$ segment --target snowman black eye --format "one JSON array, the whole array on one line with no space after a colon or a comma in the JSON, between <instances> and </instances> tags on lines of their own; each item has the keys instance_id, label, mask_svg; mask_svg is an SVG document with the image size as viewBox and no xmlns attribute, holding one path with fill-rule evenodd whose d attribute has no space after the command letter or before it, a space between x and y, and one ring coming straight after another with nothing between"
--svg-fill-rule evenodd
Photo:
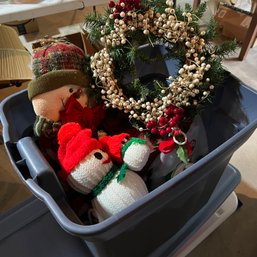
<instances>
[{"instance_id":1,"label":"snowman black eye","mask_svg":"<svg viewBox=\"0 0 257 257\"><path fill-rule=\"evenodd\" d=\"M103 157L102 154L99 152L95 152L94 154L95 158L99 159L100 161Z\"/></svg>"},{"instance_id":2,"label":"snowman black eye","mask_svg":"<svg viewBox=\"0 0 257 257\"><path fill-rule=\"evenodd\" d=\"M72 93L73 93L73 88L69 88L69 92Z\"/></svg>"}]
</instances>

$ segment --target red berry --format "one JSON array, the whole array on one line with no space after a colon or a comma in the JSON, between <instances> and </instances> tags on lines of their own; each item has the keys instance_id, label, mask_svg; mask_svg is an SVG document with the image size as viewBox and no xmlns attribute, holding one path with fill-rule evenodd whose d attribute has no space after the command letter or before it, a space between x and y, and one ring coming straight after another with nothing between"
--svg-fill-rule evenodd
<instances>
[{"instance_id":1,"label":"red berry","mask_svg":"<svg viewBox=\"0 0 257 257\"><path fill-rule=\"evenodd\" d=\"M173 119L173 117L169 122L169 127L171 127L171 128L176 126L176 123Z\"/></svg>"},{"instance_id":2,"label":"red berry","mask_svg":"<svg viewBox=\"0 0 257 257\"><path fill-rule=\"evenodd\" d=\"M123 8L120 4L118 4L117 3L116 8L120 13L123 9Z\"/></svg>"},{"instance_id":3,"label":"red berry","mask_svg":"<svg viewBox=\"0 0 257 257\"><path fill-rule=\"evenodd\" d=\"M183 116L181 114L177 114L171 119L175 122L176 122L180 121Z\"/></svg>"},{"instance_id":4,"label":"red berry","mask_svg":"<svg viewBox=\"0 0 257 257\"><path fill-rule=\"evenodd\" d=\"M178 129L174 131L174 136L176 137L180 135L181 135L181 131Z\"/></svg>"},{"instance_id":5,"label":"red berry","mask_svg":"<svg viewBox=\"0 0 257 257\"><path fill-rule=\"evenodd\" d=\"M164 111L164 113L168 116L171 114L171 110L169 108L165 108Z\"/></svg>"},{"instance_id":6,"label":"red berry","mask_svg":"<svg viewBox=\"0 0 257 257\"><path fill-rule=\"evenodd\" d=\"M172 130L172 128L171 127L167 127L166 129L166 133L170 133Z\"/></svg>"},{"instance_id":7,"label":"red berry","mask_svg":"<svg viewBox=\"0 0 257 257\"><path fill-rule=\"evenodd\" d=\"M163 124L167 123L167 118L163 116L159 118L159 123L165 123Z\"/></svg>"},{"instance_id":8,"label":"red berry","mask_svg":"<svg viewBox=\"0 0 257 257\"><path fill-rule=\"evenodd\" d=\"M147 129L151 129L153 127L153 123L151 122L147 122L146 127Z\"/></svg>"},{"instance_id":9,"label":"red berry","mask_svg":"<svg viewBox=\"0 0 257 257\"><path fill-rule=\"evenodd\" d=\"M162 117L159 118L158 124L159 126L163 126L167 124L168 123L168 119L167 118L162 116Z\"/></svg>"},{"instance_id":10,"label":"red berry","mask_svg":"<svg viewBox=\"0 0 257 257\"><path fill-rule=\"evenodd\" d=\"M154 120L151 121L153 127L156 126L157 122Z\"/></svg>"},{"instance_id":11,"label":"red berry","mask_svg":"<svg viewBox=\"0 0 257 257\"><path fill-rule=\"evenodd\" d=\"M165 136L166 134L166 130L164 129L160 129L159 132L160 136Z\"/></svg>"},{"instance_id":12,"label":"red berry","mask_svg":"<svg viewBox=\"0 0 257 257\"><path fill-rule=\"evenodd\" d=\"M111 8L115 7L115 2L114 1L110 1L109 4L110 9Z\"/></svg>"},{"instance_id":13,"label":"red berry","mask_svg":"<svg viewBox=\"0 0 257 257\"><path fill-rule=\"evenodd\" d=\"M114 18L117 19L115 18L120 18L120 14L116 12L117 13L113 13Z\"/></svg>"},{"instance_id":14,"label":"red berry","mask_svg":"<svg viewBox=\"0 0 257 257\"><path fill-rule=\"evenodd\" d=\"M158 131L157 128L153 128L149 131L153 134L157 134Z\"/></svg>"},{"instance_id":15,"label":"red berry","mask_svg":"<svg viewBox=\"0 0 257 257\"><path fill-rule=\"evenodd\" d=\"M168 108L172 111L178 107L175 107L175 106L171 104L171 106L170 104Z\"/></svg>"},{"instance_id":16,"label":"red berry","mask_svg":"<svg viewBox=\"0 0 257 257\"><path fill-rule=\"evenodd\" d=\"M183 114L184 113L184 109L180 108L176 108L176 110L175 108L173 112L176 114Z\"/></svg>"}]
</instances>

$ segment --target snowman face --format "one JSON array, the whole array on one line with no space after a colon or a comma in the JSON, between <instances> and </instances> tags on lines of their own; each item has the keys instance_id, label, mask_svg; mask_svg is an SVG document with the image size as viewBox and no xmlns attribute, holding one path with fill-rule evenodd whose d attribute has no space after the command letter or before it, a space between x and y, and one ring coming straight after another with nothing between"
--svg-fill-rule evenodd
<instances>
[{"instance_id":1,"label":"snowman face","mask_svg":"<svg viewBox=\"0 0 257 257\"><path fill-rule=\"evenodd\" d=\"M32 100L33 107L35 112L37 116L40 116L45 118L48 120L58 121L60 118L60 111L64 110L64 107L67 101L70 97L72 95L74 95L79 103L81 104L83 108L88 105L88 98L84 88L79 87L81 86L75 85L65 85L61 87L51 91L43 93L34 97Z\"/></svg>"},{"instance_id":2,"label":"snowman face","mask_svg":"<svg viewBox=\"0 0 257 257\"><path fill-rule=\"evenodd\" d=\"M80 86L72 85L68 85L64 86L67 88L67 94L68 95L64 96L64 101L63 99L64 104L64 106L70 96L73 95L76 99L81 105L83 108L87 106L88 106L88 97L86 93L85 88L81 88Z\"/></svg>"},{"instance_id":3,"label":"snowman face","mask_svg":"<svg viewBox=\"0 0 257 257\"><path fill-rule=\"evenodd\" d=\"M150 149L148 145L146 144L144 144L132 143L126 151L123 157L123 161L128 165L128 168L134 171L138 171L142 170L149 158L150 153Z\"/></svg>"},{"instance_id":4,"label":"snowman face","mask_svg":"<svg viewBox=\"0 0 257 257\"><path fill-rule=\"evenodd\" d=\"M102 179L110 170L112 168L113 164L108 154L102 150L98 149L94 150L83 159L75 168L69 175L67 180L71 187L80 192L84 194L90 193L91 191Z\"/></svg>"},{"instance_id":5,"label":"snowman face","mask_svg":"<svg viewBox=\"0 0 257 257\"><path fill-rule=\"evenodd\" d=\"M88 104L88 97L84 88L81 87L76 85L63 85L65 86L61 87L59 98L61 99L62 105L61 109L59 110L63 110L66 103L72 94L76 99L79 103L80 103L83 108L87 106Z\"/></svg>"}]
</instances>

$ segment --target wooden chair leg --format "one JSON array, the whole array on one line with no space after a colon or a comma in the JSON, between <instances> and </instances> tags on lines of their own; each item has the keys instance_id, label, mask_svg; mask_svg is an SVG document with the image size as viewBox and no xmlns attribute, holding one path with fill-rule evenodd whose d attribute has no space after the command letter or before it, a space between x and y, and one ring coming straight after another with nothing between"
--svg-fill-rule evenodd
<instances>
[{"instance_id":1,"label":"wooden chair leg","mask_svg":"<svg viewBox=\"0 0 257 257\"><path fill-rule=\"evenodd\" d=\"M257 7L255 7L255 8L250 25L248 29L247 33L243 42L239 56L239 60L243 60L246 56L247 55L249 50L253 45L257 35Z\"/></svg>"}]
</instances>

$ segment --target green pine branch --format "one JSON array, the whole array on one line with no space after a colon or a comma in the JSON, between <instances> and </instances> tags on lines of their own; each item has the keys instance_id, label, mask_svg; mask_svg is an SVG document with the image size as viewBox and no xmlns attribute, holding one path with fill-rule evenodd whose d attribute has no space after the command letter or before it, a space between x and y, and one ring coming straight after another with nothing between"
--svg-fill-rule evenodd
<instances>
[{"instance_id":1,"label":"green pine branch","mask_svg":"<svg viewBox=\"0 0 257 257\"><path fill-rule=\"evenodd\" d=\"M166 7L166 0L141 0L140 2L143 7L150 7L155 8L153 9L157 12L163 13Z\"/></svg>"},{"instance_id":2,"label":"green pine branch","mask_svg":"<svg viewBox=\"0 0 257 257\"><path fill-rule=\"evenodd\" d=\"M198 16L198 19L201 19L202 18L204 13L205 13L207 7L207 3L205 2L204 2L200 3L200 4L193 13L197 18Z\"/></svg>"},{"instance_id":3,"label":"green pine branch","mask_svg":"<svg viewBox=\"0 0 257 257\"><path fill-rule=\"evenodd\" d=\"M167 54L155 58L151 58L141 52L139 46L148 43L155 43L161 39L153 35L145 35L139 30L128 32L127 39L130 42L125 45L117 46L109 49L110 56L113 58L115 67L114 74L118 81L122 81L126 74L131 76L132 82L126 85L120 85L123 89L125 95L133 97L137 99L143 98L149 101L160 95L161 89L166 87L165 83L161 84L161 81L149 81L150 87L143 85L137 75L135 64L136 60L140 59L146 63L151 63L172 58L178 59L180 64L183 65L186 60L186 50L184 46L184 42L179 42L166 46ZM210 81L216 86L220 84L223 80L223 76L224 70L222 66L222 59L235 50L237 45L235 41L229 41L219 45L214 46L210 42L217 36L217 23L211 18L205 29L206 33L204 37L207 46L203 56L207 57L205 62L211 64L211 69L204 74L205 78L210 78ZM96 15L95 14L87 16L85 23L85 29L89 36L89 40L94 43L99 43L101 36L101 30L107 21L112 22L114 21L109 19L109 14L105 15ZM203 15L206 9L206 2L203 2L197 9L193 11L190 5L186 4L184 9L180 6L175 7L175 13L178 20L184 20L183 12L191 12L193 20L192 24L195 30L191 33L196 35L200 32L199 25L199 20ZM145 7L154 7L156 12L163 13L166 7L165 0L142 0L141 5ZM113 23L111 23L105 28L110 30L113 28ZM202 86L208 90L209 84L207 83ZM211 53L215 53L215 57L214 59ZM204 101L209 101L209 97ZM194 108L200 108L198 106Z\"/></svg>"},{"instance_id":4,"label":"green pine branch","mask_svg":"<svg viewBox=\"0 0 257 257\"><path fill-rule=\"evenodd\" d=\"M236 40L232 41L226 41L219 45L215 46L215 52L216 56L220 59L220 61L226 57L230 54L235 52L235 51L238 46L237 42L236 41Z\"/></svg>"},{"instance_id":5,"label":"green pine branch","mask_svg":"<svg viewBox=\"0 0 257 257\"><path fill-rule=\"evenodd\" d=\"M185 12L190 12L190 14L193 10L192 11L192 6L188 3L186 3L185 6Z\"/></svg>"},{"instance_id":6,"label":"green pine branch","mask_svg":"<svg viewBox=\"0 0 257 257\"><path fill-rule=\"evenodd\" d=\"M107 14L108 12L108 10L106 10L106 14L102 14L96 13L98 14L93 13L86 16L85 21L83 25L83 30L87 35L88 40L92 43L94 44L98 44L100 41L101 35L102 37L101 32L102 28L106 23L109 15Z\"/></svg>"},{"instance_id":7,"label":"green pine branch","mask_svg":"<svg viewBox=\"0 0 257 257\"><path fill-rule=\"evenodd\" d=\"M218 34L217 30L218 26L216 21L214 19L210 19L206 27L206 30L205 28L206 33L204 37L205 41L207 42L214 39Z\"/></svg>"},{"instance_id":8,"label":"green pine branch","mask_svg":"<svg viewBox=\"0 0 257 257\"><path fill-rule=\"evenodd\" d=\"M176 5L175 12L176 16L178 20L184 20L184 16L182 15L184 11L182 7L179 5L177 7Z\"/></svg>"}]
</instances>

